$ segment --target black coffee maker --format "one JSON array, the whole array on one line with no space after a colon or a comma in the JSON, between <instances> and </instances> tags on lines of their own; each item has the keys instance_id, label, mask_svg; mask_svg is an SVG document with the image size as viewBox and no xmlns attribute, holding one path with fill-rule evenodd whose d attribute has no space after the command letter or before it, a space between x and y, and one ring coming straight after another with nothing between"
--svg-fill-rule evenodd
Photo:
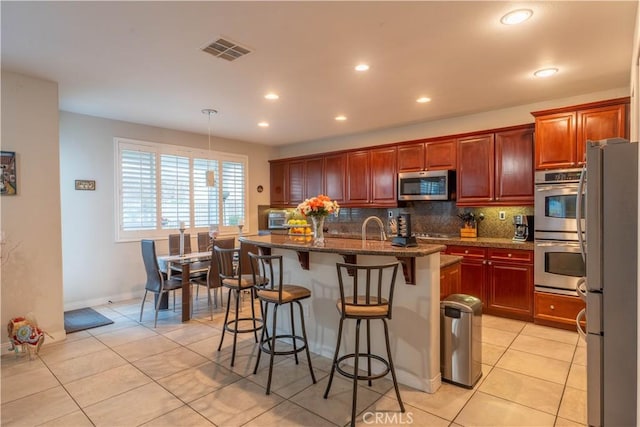
<instances>
[{"instance_id":1,"label":"black coffee maker","mask_svg":"<svg viewBox=\"0 0 640 427\"><path fill-rule=\"evenodd\" d=\"M392 240L392 246L409 247L413 247L418 246L417 241L411 230L411 215L407 213L402 213L397 218L397 234Z\"/></svg>"},{"instance_id":2,"label":"black coffee maker","mask_svg":"<svg viewBox=\"0 0 640 427\"><path fill-rule=\"evenodd\" d=\"M533 240L533 216L529 215L514 215L513 220L514 230L514 234L513 241L529 241Z\"/></svg>"}]
</instances>

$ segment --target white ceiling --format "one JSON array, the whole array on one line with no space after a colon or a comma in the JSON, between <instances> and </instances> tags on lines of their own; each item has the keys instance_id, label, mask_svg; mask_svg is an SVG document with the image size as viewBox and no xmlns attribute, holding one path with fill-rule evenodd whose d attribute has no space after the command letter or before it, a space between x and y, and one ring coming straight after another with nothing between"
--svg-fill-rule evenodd
<instances>
[{"instance_id":1,"label":"white ceiling","mask_svg":"<svg viewBox=\"0 0 640 427\"><path fill-rule=\"evenodd\" d=\"M355 133L628 86L637 0L617 2L542 2L136 2L1 2L2 69L59 82L60 110L207 134L207 118L200 109L217 108L220 113L212 119L212 133L228 138L277 145ZM221 35L254 49L252 53L231 63L205 53L200 50ZM518 26L504 26L498 21L504 13L523 6L534 10L533 18ZM557 66L561 72L549 79L533 78L532 71L546 66ZM361 60L372 65L367 73L356 73L352 67ZM269 90L281 94L275 103L262 98ZM414 101L421 94L433 98L429 104L419 104ZM349 120L336 123L334 116L345 113ZM268 120L270 128L258 128L258 121Z\"/></svg>"}]
</instances>

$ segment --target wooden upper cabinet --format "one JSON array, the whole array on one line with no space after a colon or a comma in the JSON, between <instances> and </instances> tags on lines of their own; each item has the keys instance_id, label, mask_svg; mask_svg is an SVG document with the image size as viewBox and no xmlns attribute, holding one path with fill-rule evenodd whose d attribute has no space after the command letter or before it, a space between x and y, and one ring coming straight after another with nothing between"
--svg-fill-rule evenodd
<instances>
[{"instance_id":1,"label":"wooden upper cabinet","mask_svg":"<svg viewBox=\"0 0 640 427\"><path fill-rule=\"evenodd\" d=\"M495 133L495 201L500 203L529 204L534 204L534 178L533 155L534 151L533 134L533 128L501 132Z\"/></svg>"},{"instance_id":2,"label":"wooden upper cabinet","mask_svg":"<svg viewBox=\"0 0 640 427\"><path fill-rule=\"evenodd\" d=\"M449 139L449 140L402 144L397 145L398 172L404 172L428 170L456 170L456 151L457 143L456 139Z\"/></svg>"},{"instance_id":3,"label":"wooden upper cabinet","mask_svg":"<svg viewBox=\"0 0 640 427\"><path fill-rule=\"evenodd\" d=\"M577 111L577 160L579 164L584 164L585 160L586 146L586 140L598 140L615 137L628 138L626 122L627 113L626 104L622 104Z\"/></svg>"},{"instance_id":4,"label":"wooden upper cabinet","mask_svg":"<svg viewBox=\"0 0 640 427\"><path fill-rule=\"evenodd\" d=\"M377 205L397 205L397 174L396 170L397 156L397 148L394 146L375 149L370 150L370 162L371 184L370 203Z\"/></svg>"},{"instance_id":5,"label":"wooden upper cabinet","mask_svg":"<svg viewBox=\"0 0 640 427\"><path fill-rule=\"evenodd\" d=\"M324 193L324 186L323 182L324 170L324 158L321 157L314 158L305 160L305 185L304 198L311 198Z\"/></svg>"},{"instance_id":6,"label":"wooden upper cabinet","mask_svg":"<svg viewBox=\"0 0 640 427\"><path fill-rule=\"evenodd\" d=\"M397 149L398 167L398 172L422 171L425 166L425 143L421 142L422 143L400 144Z\"/></svg>"},{"instance_id":7,"label":"wooden upper cabinet","mask_svg":"<svg viewBox=\"0 0 640 427\"><path fill-rule=\"evenodd\" d=\"M616 137L628 138L629 132L628 113L629 97L610 100L552 110L542 111L531 113L536 117L535 168L540 169L573 168L581 166L585 160L585 145L587 140L597 140Z\"/></svg>"},{"instance_id":8,"label":"wooden upper cabinet","mask_svg":"<svg viewBox=\"0 0 640 427\"><path fill-rule=\"evenodd\" d=\"M286 185L286 181L288 174L288 162L270 162L270 204L276 206L282 206L288 204L288 190Z\"/></svg>"},{"instance_id":9,"label":"wooden upper cabinet","mask_svg":"<svg viewBox=\"0 0 640 427\"><path fill-rule=\"evenodd\" d=\"M441 141L429 142L425 143L425 170L456 170L456 163L457 141L453 139Z\"/></svg>"},{"instance_id":10,"label":"wooden upper cabinet","mask_svg":"<svg viewBox=\"0 0 640 427\"><path fill-rule=\"evenodd\" d=\"M570 168L576 166L577 153L576 148L576 114L573 112L564 112L541 117L536 117L536 144L535 151L536 169Z\"/></svg>"},{"instance_id":11,"label":"wooden upper cabinet","mask_svg":"<svg viewBox=\"0 0 640 427\"><path fill-rule=\"evenodd\" d=\"M362 205L369 204L370 200L370 154L369 150L358 150L360 151L347 152L346 156L347 160L346 167L346 195L345 204L354 205Z\"/></svg>"},{"instance_id":12,"label":"wooden upper cabinet","mask_svg":"<svg viewBox=\"0 0 640 427\"><path fill-rule=\"evenodd\" d=\"M492 201L494 197L494 134L487 134L462 138L458 140L457 154L457 162L458 166L457 175L457 204L462 205L482 205Z\"/></svg>"},{"instance_id":13,"label":"wooden upper cabinet","mask_svg":"<svg viewBox=\"0 0 640 427\"><path fill-rule=\"evenodd\" d=\"M324 194L337 202L341 205L345 203L345 187L346 165L346 154L342 153L324 156Z\"/></svg>"},{"instance_id":14,"label":"wooden upper cabinet","mask_svg":"<svg viewBox=\"0 0 640 427\"><path fill-rule=\"evenodd\" d=\"M534 201L533 128L530 124L506 129L495 133L467 137L458 139L457 156L458 160L457 179L457 205L461 206L514 205L532 205Z\"/></svg>"},{"instance_id":15,"label":"wooden upper cabinet","mask_svg":"<svg viewBox=\"0 0 640 427\"><path fill-rule=\"evenodd\" d=\"M290 161L288 166L289 170L288 177L288 204L292 205L296 205L300 203L304 200L304 193L305 171L304 167L305 163L302 159L297 161Z\"/></svg>"}]
</instances>

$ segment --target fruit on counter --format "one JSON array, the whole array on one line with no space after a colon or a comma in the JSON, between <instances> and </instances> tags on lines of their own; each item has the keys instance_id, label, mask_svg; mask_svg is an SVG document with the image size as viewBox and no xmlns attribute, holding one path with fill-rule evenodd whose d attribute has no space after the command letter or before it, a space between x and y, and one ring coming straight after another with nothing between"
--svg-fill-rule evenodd
<instances>
[{"instance_id":1,"label":"fruit on counter","mask_svg":"<svg viewBox=\"0 0 640 427\"><path fill-rule=\"evenodd\" d=\"M291 227L290 229L290 233L293 234L309 235L312 234L311 228L309 227Z\"/></svg>"},{"instance_id":2,"label":"fruit on counter","mask_svg":"<svg viewBox=\"0 0 640 427\"><path fill-rule=\"evenodd\" d=\"M303 219L289 219L288 221L288 225L307 225L307 221Z\"/></svg>"}]
</instances>

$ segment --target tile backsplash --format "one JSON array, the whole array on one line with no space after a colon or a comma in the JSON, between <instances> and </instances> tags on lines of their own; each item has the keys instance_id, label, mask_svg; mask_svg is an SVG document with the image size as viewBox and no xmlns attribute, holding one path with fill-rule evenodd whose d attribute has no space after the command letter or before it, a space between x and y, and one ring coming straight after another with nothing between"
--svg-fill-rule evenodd
<instances>
[{"instance_id":1,"label":"tile backsplash","mask_svg":"<svg viewBox=\"0 0 640 427\"><path fill-rule=\"evenodd\" d=\"M533 206L505 207L487 207L457 208L454 201L434 201L432 202L412 202L401 208L341 208L338 217L331 215L326 218L325 225L329 234L360 234L363 221L370 216L377 216L387 225L386 230L387 234L391 234L388 225L390 217L389 212L395 218L401 213L411 213L411 225L413 233L442 233L458 235L463 223L457 214L467 212L472 212L478 217L482 212L484 219L478 223L478 237L512 238L514 233L513 216L518 214L533 215L534 210ZM259 210L260 217L265 217L265 221L260 223L260 228L265 229L267 206L261 206ZM369 228L370 233L374 234L379 231L373 224ZM505 220L499 220L500 211L505 211Z\"/></svg>"},{"instance_id":2,"label":"tile backsplash","mask_svg":"<svg viewBox=\"0 0 640 427\"><path fill-rule=\"evenodd\" d=\"M385 209L381 208L342 208L338 217L329 216L325 221L325 226L329 227L329 233L353 233L360 234L362 223L367 216L378 216L387 226L386 233L391 233L388 227L389 213L395 218L401 213L411 213L411 225L413 233L442 233L458 235L463 223L457 214L467 212L472 212L478 217L482 212L484 219L478 223L478 237L489 237L512 238L514 233L513 216L518 214L533 215L534 210L533 206L507 207L486 207L460 208L456 207L455 202L422 202L408 203L406 207ZM503 210L505 214L505 220L499 220L499 214Z\"/></svg>"}]
</instances>

